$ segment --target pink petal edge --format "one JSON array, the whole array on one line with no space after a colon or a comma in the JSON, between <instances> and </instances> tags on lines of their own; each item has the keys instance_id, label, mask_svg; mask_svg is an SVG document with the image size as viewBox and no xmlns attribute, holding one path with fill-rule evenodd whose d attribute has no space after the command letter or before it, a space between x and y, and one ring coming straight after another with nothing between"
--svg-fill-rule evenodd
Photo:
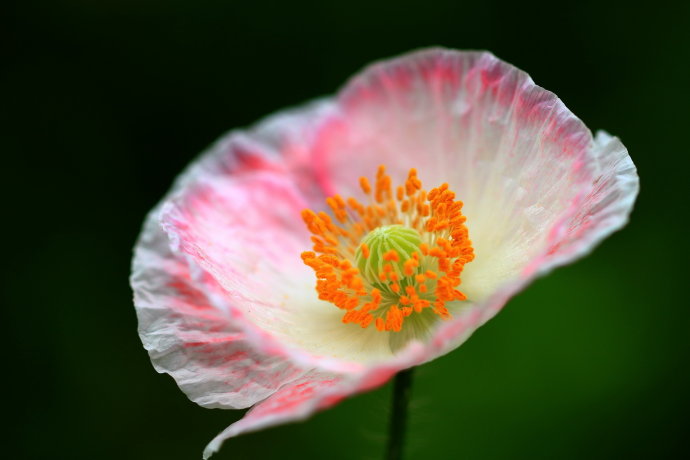
<instances>
[{"instance_id":1,"label":"pink petal edge","mask_svg":"<svg viewBox=\"0 0 690 460\"><path fill-rule=\"evenodd\" d=\"M289 361L257 351L250 340L227 311L218 308L213 298L222 297L222 289L209 274L198 274L200 280L190 272L195 268L170 250L168 238L154 219L150 219L142 235L141 243L137 249L131 282L135 292L140 336L156 370L170 374L188 397L199 405L210 408L246 408L272 394L285 383L302 376L306 372Z\"/></svg>"}]
</instances>

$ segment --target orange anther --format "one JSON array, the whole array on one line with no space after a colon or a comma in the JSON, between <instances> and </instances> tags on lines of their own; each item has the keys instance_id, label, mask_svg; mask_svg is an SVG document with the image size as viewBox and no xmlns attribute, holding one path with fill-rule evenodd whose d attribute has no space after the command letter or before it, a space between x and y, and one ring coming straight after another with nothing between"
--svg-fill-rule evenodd
<instances>
[{"instance_id":1,"label":"orange anther","mask_svg":"<svg viewBox=\"0 0 690 460\"><path fill-rule=\"evenodd\" d=\"M396 250L392 249L383 254L383 260L386 261L391 261L398 262L399 260L399 256Z\"/></svg>"},{"instance_id":2,"label":"orange anther","mask_svg":"<svg viewBox=\"0 0 690 460\"><path fill-rule=\"evenodd\" d=\"M367 178L365 177L360 177L359 181L360 185L361 188L364 193L368 195L371 191L371 187Z\"/></svg>"},{"instance_id":3,"label":"orange anther","mask_svg":"<svg viewBox=\"0 0 690 460\"><path fill-rule=\"evenodd\" d=\"M441 249L437 247L434 247L427 253L433 257L447 257L446 252Z\"/></svg>"},{"instance_id":4,"label":"orange anther","mask_svg":"<svg viewBox=\"0 0 690 460\"><path fill-rule=\"evenodd\" d=\"M369 325L374 319L373 315L370 314L366 314L360 321L360 326L363 328L367 328Z\"/></svg>"},{"instance_id":5,"label":"orange anther","mask_svg":"<svg viewBox=\"0 0 690 460\"><path fill-rule=\"evenodd\" d=\"M371 291L372 298L374 303L377 304L380 302L381 298L381 293L377 288L373 288Z\"/></svg>"},{"instance_id":6,"label":"orange anther","mask_svg":"<svg viewBox=\"0 0 690 460\"><path fill-rule=\"evenodd\" d=\"M416 259L412 258L407 260L404 264L404 274L407 276L412 276L414 273L415 269L419 264L419 263Z\"/></svg>"}]
</instances>

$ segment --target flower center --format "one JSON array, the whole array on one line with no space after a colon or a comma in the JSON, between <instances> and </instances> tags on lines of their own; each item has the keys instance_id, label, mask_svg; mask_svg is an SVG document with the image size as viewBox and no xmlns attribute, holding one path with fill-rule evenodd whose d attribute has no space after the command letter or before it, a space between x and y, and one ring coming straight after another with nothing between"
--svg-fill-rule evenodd
<instances>
[{"instance_id":1,"label":"flower center","mask_svg":"<svg viewBox=\"0 0 690 460\"><path fill-rule=\"evenodd\" d=\"M456 288L461 284L460 276L465 264L475 258L462 210L463 203L455 200L455 195L445 183L427 193L422 188L415 169L411 169L404 185L397 187L395 195L384 167L379 166L373 191L366 177L360 178L360 186L371 202L366 206L353 198L344 199L338 195L326 199L335 217L335 221L325 212L315 213L309 209L302 211L302 217L312 235L313 251L302 252L303 262L315 270L317 280L316 287L320 299L325 300L346 311L343 317L343 323L355 323L366 329L372 322L379 331L401 332L406 321L432 313L443 319L449 319L448 302L465 300L466 296Z\"/></svg>"}]
</instances>

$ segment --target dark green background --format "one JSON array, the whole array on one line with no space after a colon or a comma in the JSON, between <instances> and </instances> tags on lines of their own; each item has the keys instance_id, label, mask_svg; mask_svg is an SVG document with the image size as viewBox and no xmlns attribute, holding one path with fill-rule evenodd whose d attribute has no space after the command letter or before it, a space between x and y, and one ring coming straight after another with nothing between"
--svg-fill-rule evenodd
<instances>
[{"instance_id":1,"label":"dark green background","mask_svg":"<svg viewBox=\"0 0 690 460\"><path fill-rule=\"evenodd\" d=\"M155 373L138 339L128 280L131 250L145 213L161 198L178 172L223 131L248 124L269 113L336 90L350 76L370 61L429 45L489 50L526 71L541 85L557 93L592 129L603 128L622 138L639 170L643 188L629 227L607 240L592 256L535 283L458 350L417 370L407 459L546 459L677 458L687 447L689 302L687 225L690 25L688 8L651 3L552 2L543 4L447 1L236 2L232 1L53 0L3 4L0 87L3 240L2 251L3 356L4 416L10 427L2 450L4 458L89 459L195 459L216 433L241 416L243 411L205 410L188 401L169 377ZM228 441L216 459L379 459L383 448L390 390L389 386L347 401L305 423L275 428Z\"/></svg>"}]
</instances>

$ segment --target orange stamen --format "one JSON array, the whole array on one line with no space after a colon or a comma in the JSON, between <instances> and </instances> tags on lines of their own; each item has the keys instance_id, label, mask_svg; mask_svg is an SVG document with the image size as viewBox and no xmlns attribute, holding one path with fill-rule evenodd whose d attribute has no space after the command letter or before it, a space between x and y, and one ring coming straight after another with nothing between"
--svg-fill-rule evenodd
<instances>
[{"instance_id":1,"label":"orange stamen","mask_svg":"<svg viewBox=\"0 0 690 460\"><path fill-rule=\"evenodd\" d=\"M370 254L369 248L368 247L366 243L362 243L361 247L362 253L364 258L369 258Z\"/></svg>"},{"instance_id":2,"label":"orange stamen","mask_svg":"<svg viewBox=\"0 0 690 460\"><path fill-rule=\"evenodd\" d=\"M371 191L371 187L367 178L365 177L360 177L360 186L364 194L368 195Z\"/></svg>"},{"instance_id":3,"label":"orange stamen","mask_svg":"<svg viewBox=\"0 0 690 460\"><path fill-rule=\"evenodd\" d=\"M393 249L391 249L383 255L383 260L386 261L393 261L398 262L399 260L399 256L397 252Z\"/></svg>"},{"instance_id":4,"label":"orange stamen","mask_svg":"<svg viewBox=\"0 0 690 460\"><path fill-rule=\"evenodd\" d=\"M366 205L353 198L344 199L338 195L327 198L326 202L334 219L325 212L302 211L302 219L312 235L313 251L302 252L302 261L314 270L317 278L316 287L319 299L325 300L344 310L343 322L357 324L364 328L372 324L380 331L400 332L406 318L429 308L443 320L450 317L446 302L466 300L467 296L457 289L464 266L474 259L474 253L462 212L463 202L455 200L455 195L445 183L427 192L423 190L415 168L410 170L404 184L394 188L384 166L379 166L373 187L365 176L359 179L359 186L370 202ZM407 255L390 248L383 253L375 252L361 239L379 226L406 225L423 234L425 243L419 244L419 250ZM366 275L355 265L355 254L360 252L365 264L373 260L381 264ZM384 288L385 300L381 291L373 285ZM406 258L401 265L401 256Z\"/></svg>"}]
</instances>

